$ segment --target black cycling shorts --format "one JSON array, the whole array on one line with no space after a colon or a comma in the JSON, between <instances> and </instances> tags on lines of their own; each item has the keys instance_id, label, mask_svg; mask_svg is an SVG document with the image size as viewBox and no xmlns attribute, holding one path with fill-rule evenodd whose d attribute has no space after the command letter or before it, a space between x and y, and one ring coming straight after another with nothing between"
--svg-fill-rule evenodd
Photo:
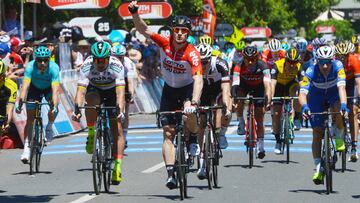
<instances>
[{"instance_id":1,"label":"black cycling shorts","mask_svg":"<svg viewBox=\"0 0 360 203\"><path fill-rule=\"evenodd\" d=\"M100 98L101 104L104 104L106 106L116 106L116 88L114 87L106 90L100 89L90 84L89 84L87 88L87 90L86 94L94 93L95 92L99 94ZM113 118L117 117L117 110L115 109L107 110L109 118Z\"/></svg>"},{"instance_id":2,"label":"black cycling shorts","mask_svg":"<svg viewBox=\"0 0 360 203\"><path fill-rule=\"evenodd\" d=\"M175 88L171 87L165 83L164 86L162 93L160 105L160 112L165 111L172 111L179 110L183 109L184 102L189 101L191 101L192 97L193 89L193 83L183 87L179 88ZM168 114L162 114L160 118L161 123L163 126L166 125L175 125L176 123L176 119L174 115Z\"/></svg>"},{"instance_id":3,"label":"black cycling shorts","mask_svg":"<svg viewBox=\"0 0 360 203\"><path fill-rule=\"evenodd\" d=\"M39 89L36 87L31 83L30 84L27 96L27 101L34 102L36 101L41 102L43 98L51 105L52 105L52 89L51 87L44 89ZM35 104L26 104L26 106L27 110L31 110L35 109Z\"/></svg>"},{"instance_id":4,"label":"black cycling shorts","mask_svg":"<svg viewBox=\"0 0 360 203\"><path fill-rule=\"evenodd\" d=\"M276 84L274 97L281 97L290 96L290 91L297 86L298 86L298 82L297 82L294 80L288 83L289 84L283 85L278 83ZM273 104L276 105L282 105L283 102L280 100L273 100Z\"/></svg>"},{"instance_id":5,"label":"black cycling shorts","mask_svg":"<svg viewBox=\"0 0 360 203\"><path fill-rule=\"evenodd\" d=\"M245 94L246 95L250 94L251 95L254 97L264 97L265 94L264 91L265 88L263 83L260 84L256 86L252 86L248 85L245 83L241 81L240 80L239 92L241 92ZM264 105L264 100L262 99L260 100L255 100L254 105L255 103L255 107L263 107Z\"/></svg>"},{"instance_id":6,"label":"black cycling shorts","mask_svg":"<svg viewBox=\"0 0 360 203\"><path fill-rule=\"evenodd\" d=\"M204 83L202 94L200 101L200 106L211 106L218 103L218 101L221 97L222 90L221 87L221 81L218 81L209 85Z\"/></svg>"}]
</instances>

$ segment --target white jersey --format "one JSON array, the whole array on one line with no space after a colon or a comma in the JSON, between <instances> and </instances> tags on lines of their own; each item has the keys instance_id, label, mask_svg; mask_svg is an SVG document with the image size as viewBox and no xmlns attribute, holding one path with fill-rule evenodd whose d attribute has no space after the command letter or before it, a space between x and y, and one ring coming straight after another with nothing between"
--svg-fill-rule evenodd
<instances>
[{"instance_id":1,"label":"white jersey","mask_svg":"<svg viewBox=\"0 0 360 203\"><path fill-rule=\"evenodd\" d=\"M134 62L129 58L125 56L124 59L123 65L125 68L125 78L135 78L136 76L136 71L135 73L136 66Z\"/></svg>"},{"instance_id":2,"label":"white jersey","mask_svg":"<svg viewBox=\"0 0 360 203\"><path fill-rule=\"evenodd\" d=\"M107 90L105 89L110 89L119 86L125 86L125 82L124 77L125 76L124 67L120 61L116 58L111 56L110 55L109 64L104 72L99 72L95 67L93 61L93 56L89 56L84 62L80 70L80 78L77 85L81 86L86 87L90 84L100 89Z\"/></svg>"}]
</instances>

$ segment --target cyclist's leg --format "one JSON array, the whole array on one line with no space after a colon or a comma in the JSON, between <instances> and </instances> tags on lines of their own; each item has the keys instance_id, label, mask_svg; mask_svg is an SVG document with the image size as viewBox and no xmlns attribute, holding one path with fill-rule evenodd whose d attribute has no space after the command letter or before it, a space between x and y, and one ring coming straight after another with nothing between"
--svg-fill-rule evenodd
<instances>
[{"instance_id":1,"label":"cyclist's leg","mask_svg":"<svg viewBox=\"0 0 360 203\"><path fill-rule=\"evenodd\" d=\"M274 150L275 154L280 154L281 152L281 144L280 135L282 108L283 102L280 100L274 100L273 103L272 123L272 127L274 136L275 136L276 142ZM277 83L276 85L274 97L279 97L286 96L284 93L286 86L280 85L282 84Z\"/></svg>"},{"instance_id":2,"label":"cyclist's leg","mask_svg":"<svg viewBox=\"0 0 360 203\"><path fill-rule=\"evenodd\" d=\"M352 143L351 144L351 155L350 160L355 161L353 162L357 161L358 157L356 150L357 146L358 136L359 125L358 124L358 119L357 115L359 111L359 110L358 106L354 104L354 99L352 98L347 100L348 107L350 111L349 114L349 120L351 139ZM347 80L346 87L346 93L348 97L353 97L354 95L355 81L354 79L350 80Z\"/></svg>"},{"instance_id":3,"label":"cyclist's leg","mask_svg":"<svg viewBox=\"0 0 360 203\"><path fill-rule=\"evenodd\" d=\"M265 131L264 120L265 113L264 100L255 100L255 117L257 130L256 131L257 135L257 139L258 143L257 142L258 148L258 158L262 159L263 158L265 157L264 140L264 135ZM254 88L254 97L264 97L265 95L264 91L264 87L263 83L255 87L252 87L253 90Z\"/></svg>"},{"instance_id":4,"label":"cyclist's leg","mask_svg":"<svg viewBox=\"0 0 360 203\"><path fill-rule=\"evenodd\" d=\"M95 133L95 124L97 117L97 113L95 109L86 109L85 112L88 130L88 134L86 146L86 150L88 154L92 154L93 152L93 141ZM99 92L94 86L90 85L87 88L87 92L85 98L87 105L91 106L94 105L98 105L100 104L102 99L100 96Z\"/></svg>"},{"instance_id":5,"label":"cyclist's leg","mask_svg":"<svg viewBox=\"0 0 360 203\"><path fill-rule=\"evenodd\" d=\"M293 109L295 113L294 114L294 124L295 130L300 130L301 128L301 119L302 115L301 114L301 107L299 103L298 99L294 99L296 100L293 100ZM299 87L298 83L294 81L290 86L289 91L289 96L294 97L298 96L299 91Z\"/></svg>"},{"instance_id":6,"label":"cyclist's leg","mask_svg":"<svg viewBox=\"0 0 360 203\"><path fill-rule=\"evenodd\" d=\"M338 151L344 151L345 149L345 145L343 137L344 135L343 117L339 114L334 114L333 117L335 121L335 125L333 129L334 129L336 149ZM336 112L340 112L340 101L338 100L335 101L337 102L331 102L331 111Z\"/></svg>"},{"instance_id":7,"label":"cyclist's leg","mask_svg":"<svg viewBox=\"0 0 360 203\"><path fill-rule=\"evenodd\" d=\"M45 133L46 133L46 137L48 144L53 138L53 130L52 128L55 120L57 116L58 112L54 112L54 113L51 111L53 107L52 95L53 97L51 86L50 88L43 90L43 95L44 95L46 100L50 105L50 109L48 112L48 122L46 126Z\"/></svg>"},{"instance_id":8,"label":"cyclist's leg","mask_svg":"<svg viewBox=\"0 0 360 203\"><path fill-rule=\"evenodd\" d=\"M236 109L237 117L239 121L238 127L237 134L242 135L246 134L245 133L245 120L243 116L244 106L244 102L243 100L239 100L236 105L237 107ZM241 83L240 82L240 86L238 94L239 97L246 97L247 94L250 89L245 84Z\"/></svg>"},{"instance_id":9,"label":"cyclist's leg","mask_svg":"<svg viewBox=\"0 0 360 203\"><path fill-rule=\"evenodd\" d=\"M35 112L35 105L33 104L26 104L26 111L27 117L25 126L24 131L24 147L23 154L21 155L21 159L25 164L29 160L30 154L29 143L31 139L32 129L34 120ZM38 89L32 84L30 84L30 85L27 96L27 101L41 101L41 91Z\"/></svg>"}]
</instances>

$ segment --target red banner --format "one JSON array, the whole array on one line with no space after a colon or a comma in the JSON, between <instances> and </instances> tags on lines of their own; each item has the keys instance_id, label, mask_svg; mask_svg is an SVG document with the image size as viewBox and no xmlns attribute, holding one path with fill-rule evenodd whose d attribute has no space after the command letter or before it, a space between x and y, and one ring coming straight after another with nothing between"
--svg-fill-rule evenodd
<instances>
[{"instance_id":1,"label":"red banner","mask_svg":"<svg viewBox=\"0 0 360 203\"><path fill-rule=\"evenodd\" d=\"M164 19L169 17L172 13L172 8L170 4L166 2L138 2L139 8L138 12L142 19ZM119 6L118 11L118 13L120 17L121 17L125 20L126 19L132 19L132 15L131 14L128 10L128 5L131 3L123 3Z\"/></svg>"},{"instance_id":2,"label":"red banner","mask_svg":"<svg viewBox=\"0 0 360 203\"><path fill-rule=\"evenodd\" d=\"M317 26L316 29L316 31L318 34L323 33L335 33L336 29L335 26Z\"/></svg>"},{"instance_id":3,"label":"red banner","mask_svg":"<svg viewBox=\"0 0 360 203\"><path fill-rule=\"evenodd\" d=\"M105 8L110 4L111 0L46 0L46 3L50 8L55 9L96 9Z\"/></svg>"},{"instance_id":4,"label":"red banner","mask_svg":"<svg viewBox=\"0 0 360 203\"><path fill-rule=\"evenodd\" d=\"M215 7L213 1L214 0L203 0L203 33L209 35L209 36L214 37L214 34L216 22L216 14Z\"/></svg>"}]
</instances>

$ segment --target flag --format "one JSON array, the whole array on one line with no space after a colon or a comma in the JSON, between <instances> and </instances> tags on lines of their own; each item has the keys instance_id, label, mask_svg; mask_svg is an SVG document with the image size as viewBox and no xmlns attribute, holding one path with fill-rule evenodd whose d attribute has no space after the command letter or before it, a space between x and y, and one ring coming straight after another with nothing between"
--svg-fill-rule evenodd
<instances>
[{"instance_id":1,"label":"flag","mask_svg":"<svg viewBox=\"0 0 360 203\"><path fill-rule=\"evenodd\" d=\"M215 7L213 1L214 0L203 0L203 33L208 35L213 38L214 38L214 34L216 22L216 14Z\"/></svg>"}]
</instances>

